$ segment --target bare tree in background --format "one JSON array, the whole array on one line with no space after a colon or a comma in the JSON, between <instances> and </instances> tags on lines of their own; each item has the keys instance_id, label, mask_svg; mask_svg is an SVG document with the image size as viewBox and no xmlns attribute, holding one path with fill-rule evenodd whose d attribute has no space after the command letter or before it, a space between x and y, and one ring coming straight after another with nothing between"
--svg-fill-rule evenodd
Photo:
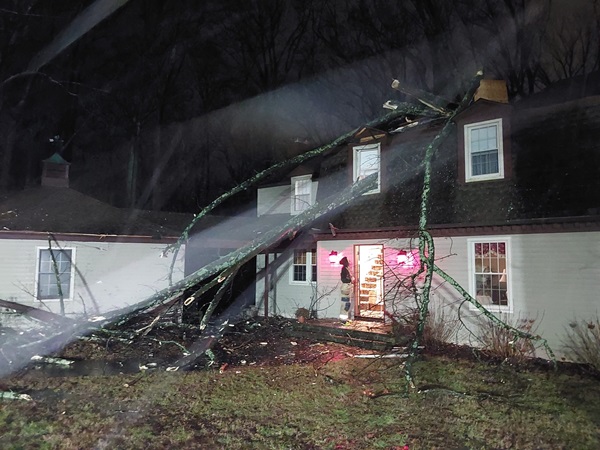
<instances>
[{"instance_id":1,"label":"bare tree in background","mask_svg":"<svg viewBox=\"0 0 600 450\"><path fill-rule=\"evenodd\" d=\"M549 31L545 40L546 57L545 72L542 81L546 86L557 80L570 78L595 71L600 70L600 48L598 44L600 40L600 4L599 0L593 0L588 9L582 11L578 10L569 13L565 13L556 18L555 23Z\"/></svg>"},{"instance_id":2,"label":"bare tree in background","mask_svg":"<svg viewBox=\"0 0 600 450\"><path fill-rule=\"evenodd\" d=\"M531 2L524 0L486 0L477 4L475 15L480 27L485 32L482 37L484 45L478 47L478 52L488 72L492 74L494 78L506 80L510 97L524 97L534 92L538 87L538 82L542 68L543 46L543 40L547 29L551 3L550 0ZM480 39L475 33L471 38Z\"/></svg>"}]
</instances>

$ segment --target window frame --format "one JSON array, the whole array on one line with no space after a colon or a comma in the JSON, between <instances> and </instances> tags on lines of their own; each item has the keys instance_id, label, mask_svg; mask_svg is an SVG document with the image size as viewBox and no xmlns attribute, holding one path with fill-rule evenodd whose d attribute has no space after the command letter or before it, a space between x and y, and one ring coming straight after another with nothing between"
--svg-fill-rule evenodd
<instances>
[{"instance_id":1,"label":"window frame","mask_svg":"<svg viewBox=\"0 0 600 450\"><path fill-rule=\"evenodd\" d=\"M290 215L296 215L300 214L314 204L313 185L312 179L312 175L303 175L301 176L296 176L291 178L291 185L290 208ZM308 182L309 190L309 201L305 205L304 209L296 209L297 182Z\"/></svg>"},{"instance_id":2,"label":"window frame","mask_svg":"<svg viewBox=\"0 0 600 450\"><path fill-rule=\"evenodd\" d=\"M376 150L378 159L377 170L378 175L377 180L377 186L373 189L364 193L363 195L377 194L381 192L381 147L380 143L370 144L357 146L353 147L353 165L352 170L353 176L352 181L353 183L359 180L360 176L359 174L360 170L360 153L364 151L369 151Z\"/></svg>"},{"instance_id":3,"label":"window frame","mask_svg":"<svg viewBox=\"0 0 600 450\"><path fill-rule=\"evenodd\" d=\"M483 236L481 237L471 238L467 239L468 269L469 294L491 312L513 313L514 305L512 290L513 281L511 267L512 258L511 251L511 236ZM484 303L477 299L477 278L475 257L476 259L475 248L476 244L504 244L505 250L505 273L499 272L488 272L492 275L500 275L501 279L503 274L506 279L506 285L507 305L491 304ZM479 310L472 304L470 304L470 311Z\"/></svg>"},{"instance_id":4,"label":"window frame","mask_svg":"<svg viewBox=\"0 0 600 450\"><path fill-rule=\"evenodd\" d=\"M503 138L503 118L498 118L480 122L472 123L464 125L464 140L465 162L465 182L472 182L492 180L503 179L505 178ZM480 175L473 175L472 172L473 167L472 162L471 137L472 133L475 129L492 126L490 125L495 125L497 130L496 138L497 142L498 160L498 172Z\"/></svg>"},{"instance_id":5,"label":"window frame","mask_svg":"<svg viewBox=\"0 0 600 450\"><path fill-rule=\"evenodd\" d=\"M291 261L289 273L289 280L291 285L310 285L316 283L318 278L318 274L315 280L313 269L318 272L317 261L317 253L316 248L312 249L294 249L291 257ZM306 280L295 280L295 266L304 266L305 270ZM305 254L305 260L304 264L294 264L297 251Z\"/></svg>"},{"instance_id":6,"label":"window frame","mask_svg":"<svg viewBox=\"0 0 600 450\"><path fill-rule=\"evenodd\" d=\"M60 301L60 296L44 298L40 295L40 275L50 273L54 274L54 272L41 272L42 254L51 250L56 253L70 251L70 257L68 257L70 266L69 269L69 289L68 296L63 294L63 301L72 301L74 297L75 261L76 253L76 248L72 247L54 248L50 249L47 247L36 247L36 254L35 283L34 285L35 295L35 300L40 302L51 301Z\"/></svg>"}]
</instances>

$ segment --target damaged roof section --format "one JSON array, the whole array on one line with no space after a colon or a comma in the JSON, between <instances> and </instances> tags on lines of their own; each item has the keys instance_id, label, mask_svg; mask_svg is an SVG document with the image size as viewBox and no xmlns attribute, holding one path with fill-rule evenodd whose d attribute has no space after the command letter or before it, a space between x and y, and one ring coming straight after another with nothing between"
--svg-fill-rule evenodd
<instances>
[{"instance_id":1,"label":"damaged roof section","mask_svg":"<svg viewBox=\"0 0 600 450\"><path fill-rule=\"evenodd\" d=\"M600 95L576 96L559 96L554 88L547 96L558 101L544 102L540 93L535 102L522 101L512 104L480 98L455 118L456 126L434 155L428 221L432 225L456 224L478 226L503 225L548 218L568 218L579 217L596 220L600 212ZM332 219L337 227L366 230L375 230L392 227L417 226L419 220L424 170L422 165L427 147L442 129L444 118L408 116L370 130L365 128L324 158L321 168L318 200L352 183L353 149L360 145L380 144L381 193L362 196ZM499 179L465 183L464 125L500 118L504 132L505 174ZM569 85L570 92L589 94L589 89L577 90Z\"/></svg>"}]
</instances>

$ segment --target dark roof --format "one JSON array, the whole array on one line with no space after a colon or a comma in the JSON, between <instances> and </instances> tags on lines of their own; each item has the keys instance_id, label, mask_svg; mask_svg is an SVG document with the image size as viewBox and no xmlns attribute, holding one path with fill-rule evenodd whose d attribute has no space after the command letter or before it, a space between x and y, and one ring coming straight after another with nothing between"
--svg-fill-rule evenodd
<instances>
[{"instance_id":1,"label":"dark roof","mask_svg":"<svg viewBox=\"0 0 600 450\"><path fill-rule=\"evenodd\" d=\"M515 104L515 106L523 108L546 106L553 105L582 98L600 95L600 70L594 72L563 80L554 83L545 89L537 93L527 97Z\"/></svg>"},{"instance_id":2,"label":"dark roof","mask_svg":"<svg viewBox=\"0 0 600 450\"><path fill-rule=\"evenodd\" d=\"M545 103L540 101L535 107L521 102L519 107L504 109L508 119L506 125L511 134L506 150L512 153L512 170L506 179L471 183L464 183L458 179L458 131L456 127L434 156L428 219L430 224L464 224L495 225L553 217L585 217L600 214L600 95L561 102ZM441 128L439 121L430 121L405 129L401 134L391 134L391 127L386 128L388 135L382 140L382 193L360 197L331 220L337 228L373 230L391 227L415 226L419 220L423 174L422 164L426 147ZM323 160L318 196L319 201L351 183L348 165L352 164L349 144L341 147ZM470 122L477 121L478 110L494 107L491 102L478 102L478 108L471 108Z\"/></svg>"},{"instance_id":3,"label":"dark roof","mask_svg":"<svg viewBox=\"0 0 600 450\"><path fill-rule=\"evenodd\" d=\"M164 236L177 237L191 219L192 215L172 213L161 213L119 209L69 188L55 187L36 187L0 196L0 230L9 231L29 231L63 233L152 236Z\"/></svg>"}]
</instances>

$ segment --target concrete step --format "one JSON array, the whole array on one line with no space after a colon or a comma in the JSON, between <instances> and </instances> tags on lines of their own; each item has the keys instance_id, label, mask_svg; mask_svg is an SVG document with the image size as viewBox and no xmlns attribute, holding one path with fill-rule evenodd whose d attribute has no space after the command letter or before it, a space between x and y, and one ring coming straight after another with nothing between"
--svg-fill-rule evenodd
<instances>
[{"instance_id":1,"label":"concrete step","mask_svg":"<svg viewBox=\"0 0 600 450\"><path fill-rule=\"evenodd\" d=\"M286 328L286 333L293 337L309 339L317 341L323 341L334 342L357 347L381 351L391 350L393 348L400 345L406 345L409 338L397 340L393 335L380 333L361 331L343 327L322 326L310 324L311 323L294 323L289 327Z\"/></svg>"}]
</instances>

